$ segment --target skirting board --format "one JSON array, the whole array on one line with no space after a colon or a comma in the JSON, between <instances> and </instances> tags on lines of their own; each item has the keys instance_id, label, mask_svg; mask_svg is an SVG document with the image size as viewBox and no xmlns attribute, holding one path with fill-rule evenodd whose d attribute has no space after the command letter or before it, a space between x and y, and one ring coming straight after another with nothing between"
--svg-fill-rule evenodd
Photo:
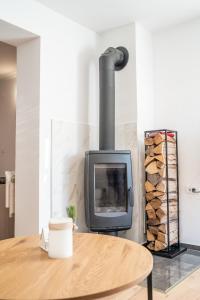
<instances>
[{"instance_id":1,"label":"skirting board","mask_svg":"<svg viewBox=\"0 0 200 300\"><path fill-rule=\"evenodd\" d=\"M184 243L180 243L181 247L182 247L195 250L200 251L200 246L196 245L188 244Z\"/></svg>"}]
</instances>

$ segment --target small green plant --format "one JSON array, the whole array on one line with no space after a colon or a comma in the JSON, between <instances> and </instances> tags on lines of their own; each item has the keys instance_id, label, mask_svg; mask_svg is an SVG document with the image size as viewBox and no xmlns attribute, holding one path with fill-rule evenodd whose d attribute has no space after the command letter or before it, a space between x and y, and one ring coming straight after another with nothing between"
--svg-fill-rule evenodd
<instances>
[{"instance_id":1,"label":"small green plant","mask_svg":"<svg viewBox=\"0 0 200 300\"><path fill-rule=\"evenodd\" d=\"M73 205L71 205L66 208L66 209L68 217L73 219L73 222L75 222L76 218L76 207Z\"/></svg>"}]
</instances>

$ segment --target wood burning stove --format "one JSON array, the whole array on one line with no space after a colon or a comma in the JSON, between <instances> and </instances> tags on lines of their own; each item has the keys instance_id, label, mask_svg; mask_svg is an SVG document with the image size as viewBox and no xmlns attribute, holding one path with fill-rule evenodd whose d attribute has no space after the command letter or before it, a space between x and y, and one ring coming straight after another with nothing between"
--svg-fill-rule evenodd
<instances>
[{"instance_id":1,"label":"wood burning stove","mask_svg":"<svg viewBox=\"0 0 200 300\"><path fill-rule=\"evenodd\" d=\"M100 133L99 138L100 151L90 151L86 152L85 161L85 201L86 223L90 230L101 232L111 232L129 229L132 224L133 192L132 179L132 173L131 152L128 150L115 150L115 81L114 72L122 69L128 63L128 51L122 46L117 48L108 48L101 56L99 61L100 75L100 112L99 129Z\"/></svg>"},{"instance_id":2,"label":"wood burning stove","mask_svg":"<svg viewBox=\"0 0 200 300\"><path fill-rule=\"evenodd\" d=\"M86 153L85 172L85 193L86 199L85 203L86 211L86 222L91 231L115 231L129 229L132 224L132 209L133 205L132 188L132 179L131 158L130 151L89 151Z\"/></svg>"}]
</instances>

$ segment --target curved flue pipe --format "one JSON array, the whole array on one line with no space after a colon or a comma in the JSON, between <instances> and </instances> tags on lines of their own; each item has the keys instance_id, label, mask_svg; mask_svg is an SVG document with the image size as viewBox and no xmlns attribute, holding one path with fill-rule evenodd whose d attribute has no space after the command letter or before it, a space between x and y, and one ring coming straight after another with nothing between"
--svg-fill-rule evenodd
<instances>
[{"instance_id":1,"label":"curved flue pipe","mask_svg":"<svg viewBox=\"0 0 200 300\"><path fill-rule=\"evenodd\" d=\"M110 47L99 57L99 87L100 91L99 124L99 150L115 150L115 71L119 71L125 67L128 61L128 57L129 57L127 48L121 47L116 48Z\"/></svg>"}]
</instances>

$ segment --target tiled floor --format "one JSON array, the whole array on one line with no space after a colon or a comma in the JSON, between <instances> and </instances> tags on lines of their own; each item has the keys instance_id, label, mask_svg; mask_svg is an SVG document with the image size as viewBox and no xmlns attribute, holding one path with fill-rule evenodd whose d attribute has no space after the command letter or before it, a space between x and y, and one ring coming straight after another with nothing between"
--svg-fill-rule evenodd
<instances>
[{"instance_id":1,"label":"tiled floor","mask_svg":"<svg viewBox=\"0 0 200 300\"><path fill-rule=\"evenodd\" d=\"M165 258L157 256L154 256L153 282L153 287L163 292L167 291L175 285L177 284L188 276L193 272L199 268L200 268L200 251L197 251L189 249L187 251L176 257L172 259Z\"/></svg>"}]
</instances>

